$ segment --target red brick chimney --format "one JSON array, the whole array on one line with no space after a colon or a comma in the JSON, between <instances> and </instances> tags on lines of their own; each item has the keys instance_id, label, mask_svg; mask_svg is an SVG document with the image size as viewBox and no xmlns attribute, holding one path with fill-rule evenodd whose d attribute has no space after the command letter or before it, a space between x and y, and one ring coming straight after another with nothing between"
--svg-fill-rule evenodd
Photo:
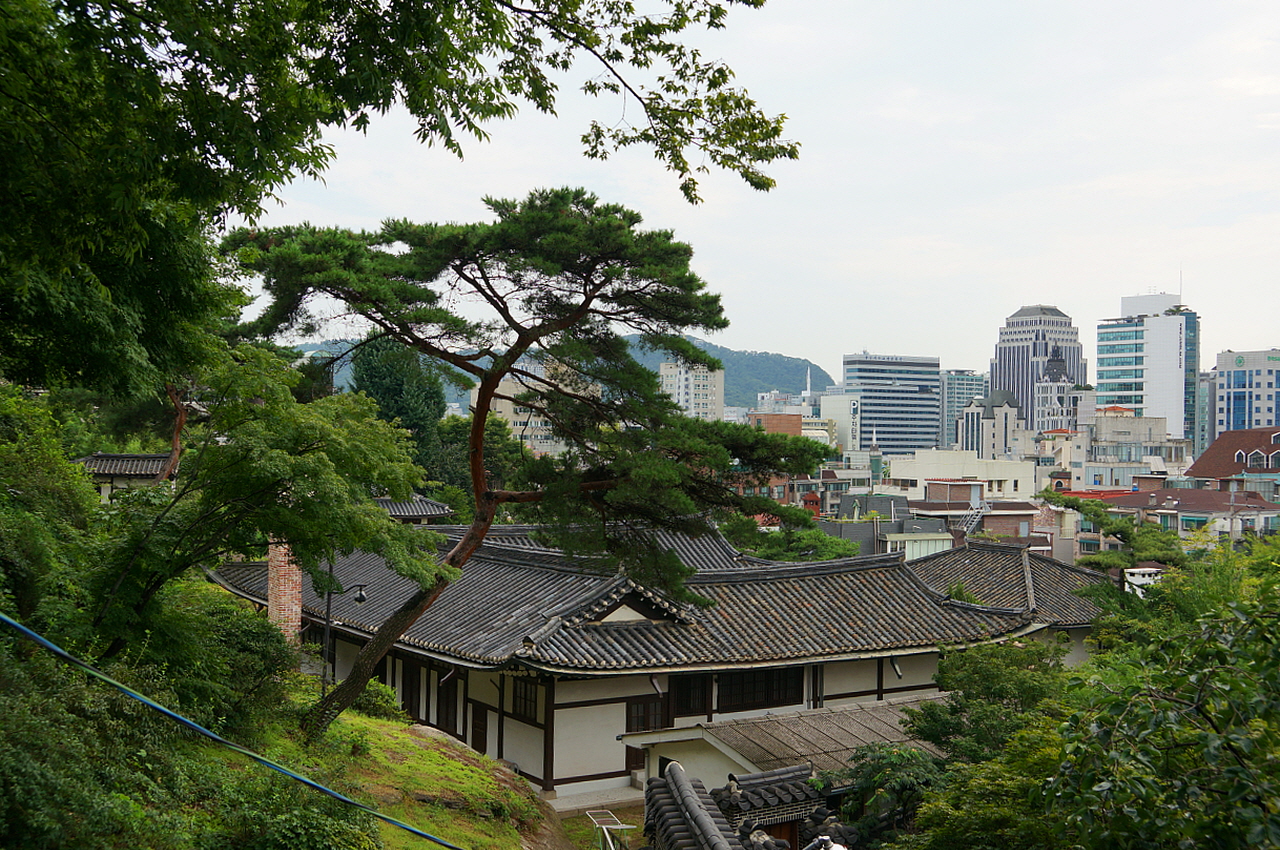
<instances>
[{"instance_id":1,"label":"red brick chimney","mask_svg":"<svg viewBox=\"0 0 1280 850\"><path fill-rule=\"evenodd\" d=\"M269 619L284 635L287 641L295 646L299 644L302 625L302 580L301 571L292 557L288 544L273 540L268 545L268 591L267 598Z\"/></svg>"}]
</instances>

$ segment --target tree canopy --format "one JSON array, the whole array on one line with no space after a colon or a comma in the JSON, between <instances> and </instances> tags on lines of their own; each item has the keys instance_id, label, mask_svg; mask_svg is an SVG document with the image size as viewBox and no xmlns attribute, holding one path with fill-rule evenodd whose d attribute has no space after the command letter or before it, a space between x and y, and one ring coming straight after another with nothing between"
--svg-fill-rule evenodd
<instances>
[{"instance_id":1,"label":"tree canopy","mask_svg":"<svg viewBox=\"0 0 1280 850\"><path fill-rule=\"evenodd\" d=\"M273 300L256 330L309 324L309 304L318 294L338 298L384 333L476 383L467 449L475 521L443 560L449 568L460 568L479 545L500 507L518 505L525 519L545 524L553 541L571 553L592 555L599 569L620 565L644 583L689 599L682 583L689 570L652 537L659 528L700 535L712 529L708 511L744 507L755 513L778 507L768 499L740 497L734 485L761 483L771 472L810 472L826 452L816 441L765 433L751 427L686 418L660 389L657 376L632 358L624 333L638 333L641 345L685 362L717 365L683 336L689 330L714 330L725 326L719 300L689 268L691 249L666 231L643 231L639 214L576 189L534 191L523 201L487 199L496 221L469 225L421 225L392 220L375 234L307 227L236 231L224 246L261 276ZM511 483L499 490L487 477L484 431L499 398L550 423L551 434L568 448L559 455L528 456ZM321 727L361 689L376 662L444 588L443 580L407 600L363 650L350 676L312 718Z\"/></svg>"},{"instance_id":2,"label":"tree canopy","mask_svg":"<svg viewBox=\"0 0 1280 850\"><path fill-rule=\"evenodd\" d=\"M234 313L236 289L219 283L205 254L206 232L232 210L254 218L268 194L296 176L320 174L333 153L320 137L325 127L366 126L373 116L400 104L417 119L419 140L461 153L465 138L484 139L486 121L511 117L522 103L553 113L559 95L557 80L581 58L596 71L581 87L589 95L623 95L638 102L637 121L593 123L582 136L587 155L603 158L618 147L645 144L679 177L686 198L697 200L695 152L764 190L774 183L760 168L769 161L796 156L797 145L782 139L783 117L769 117L733 82L732 70L683 42L695 29L724 27L729 5L707 0L663 0L649 15L620 0L524 4L487 0L463 4L255 1L228 4L120 3L98 0L12 0L0 15L0 241L0 370L14 380L45 385L89 384L136 392L199 353L203 324Z\"/></svg>"}]
</instances>

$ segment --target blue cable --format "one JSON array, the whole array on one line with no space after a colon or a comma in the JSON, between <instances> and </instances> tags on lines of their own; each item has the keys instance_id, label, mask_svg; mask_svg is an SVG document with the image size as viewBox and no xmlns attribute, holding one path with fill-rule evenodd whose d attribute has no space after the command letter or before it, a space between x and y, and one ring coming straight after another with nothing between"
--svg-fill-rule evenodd
<instances>
[{"instance_id":1,"label":"blue cable","mask_svg":"<svg viewBox=\"0 0 1280 850\"><path fill-rule=\"evenodd\" d=\"M343 803L360 809L387 823L429 840L451 850L461 850L465 849L377 811L342 794L296 773L284 766L223 738L193 721L155 702L125 685L116 681L87 663L72 655L40 635L0 612L0 621L40 645L62 660L109 684L125 694L215 742L325 794Z\"/></svg>"}]
</instances>

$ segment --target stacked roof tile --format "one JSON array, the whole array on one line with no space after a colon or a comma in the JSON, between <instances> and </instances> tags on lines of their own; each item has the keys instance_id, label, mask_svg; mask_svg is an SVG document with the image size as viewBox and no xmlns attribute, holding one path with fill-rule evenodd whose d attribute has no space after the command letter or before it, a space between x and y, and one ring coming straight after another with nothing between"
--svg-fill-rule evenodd
<instances>
[{"instance_id":1,"label":"stacked roof tile","mask_svg":"<svg viewBox=\"0 0 1280 850\"><path fill-rule=\"evenodd\" d=\"M910 739L901 725L904 709L913 708L939 697L934 694L890 698L882 701L747 718L718 721L700 724L704 733L740 755L747 761L767 772L803 764L817 771L834 771L845 767L856 748L875 743L908 743L940 756L934 746Z\"/></svg>"},{"instance_id":2,"label":"stacked roof tile","mask_svg":"<svg viewBox=\"0 0 1280 850\"><path fill-rule=\"evenodd\" d=\"M733 559L727 544L709 537L672 541L685 561L712 564L688 579L689 589L715 603L704 609L674 603L614 572L592 572L590 560L571 560L506 528L476 550L461 576L402 637L400 645L454 662L489 668L514 664L557 673L615 673L728 668L766 663L786 664L868 657L1020 634L1038 629L1021 604L980 606L954 601L927 585L896 553L820 563L778 564ZM416 586L391 572L378 556L359 552L334 562L334 575L343 586L366 584L368 602L357 606L351 593L333 596L333 618L344 630L372 633ZM220 579L233 590L257 599L265 598L266 576L262 565L230 564L219 570ZM303 609L317 619L323 616L324 600L306 583ZM636 616L606 619L605 613L628 605ZM449 534L461 534L459 527L435 527Z\"/></svg>"},{"instance_id":3,"label":"stacked roof tile","mask_svg":"<svg viewBox=\"0 0 1280 850\"><path fill-rule=\"evenodd\" d=\"M1055 626L1070 627L1087 625L1099 612L1095 604L1075 594L1080 588L1109 581L1105 574L1071 565L1014 546L971 542L964 546L928 555L910 562L909 567L934 589L945 592L959 584L983 604L1026 611Z\"/></svg>"},{"instance_id":4,"label":"stacked roof tile","mask_svg":"<svg viewBox=\"0 0 1280 850\"><path fill-rule=\"evenodd\" d=\"M688 777L679 762L670 762L661 776L648 779L645 793L645 833L653 850L744 850L744 847L700 780Z\"/></svg>"},{"instance_id":5,"label":"stacked roof tile","mask_svg":"<svg viewBox=\"0 0 1280 850\"><path fill-rule=\"evenodd\" d=\"M170 457L170 453L148 454L119 454L96 452L91 455L77 460L92 474L105 476L153 478L161 473Z\"/></svg>"}]
</instances>

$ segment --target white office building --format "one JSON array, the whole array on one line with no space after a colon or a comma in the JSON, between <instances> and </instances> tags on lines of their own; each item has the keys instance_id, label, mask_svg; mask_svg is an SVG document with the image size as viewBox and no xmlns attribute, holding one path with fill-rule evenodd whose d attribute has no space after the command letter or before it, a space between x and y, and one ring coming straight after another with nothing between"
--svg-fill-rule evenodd
<instances>
[{"instance_id":1,"label":"white office building","mask_svg":"<svg viewBox=\"0 0 1280 850\"><path fill-rule=\"evenodd\" d=\"M1180 303L1180 296L1168 292L1121 298L1121 317L1102 321L1098 326L1097 404L1100 408L1121 407L1131 409L1138 417L1163 417L1167 421L1170 435L1179 438L1195 439L1196 391L1199 369L1199 317Z\"/></svg>"}]
</instances>

